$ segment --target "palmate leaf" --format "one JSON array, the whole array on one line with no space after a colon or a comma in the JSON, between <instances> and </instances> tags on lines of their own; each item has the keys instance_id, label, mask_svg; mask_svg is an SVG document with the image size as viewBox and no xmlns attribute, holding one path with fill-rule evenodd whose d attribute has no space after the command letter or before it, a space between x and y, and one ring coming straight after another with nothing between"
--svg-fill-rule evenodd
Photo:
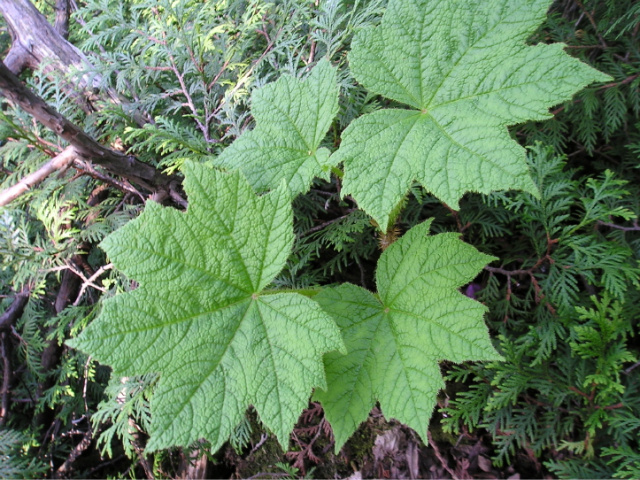
<instances>
[{"instance_id":1,"label":"palmate leaf","mask_svg":"<svg viewBox=\"0 0 640 480\"><path fill-rule=\"evenodd\" d=\"M537 194L525 161L525 150L511 139L507 126L530 120L543 120L551 117L548 109L593 81L607 81L611 78L565 54L562 44L527 46L526 41L544 19L551 0L391 0L380 26L363 29L355 36L349 56L351 70L358 81L371 91L406 105L410 109L384 109L358 118L344 131L341 146L332 158L333 162L345 162L343 194L351 194L362 208L374 218L383 230L387 230L390 213L402 199L415 179L442 201L457 209L460 196L469 191L488 193L494 190L518 189Z\"/></svg>"},{"instance_id":2,"label":"palmate leaf","mask_svg":"<svg viewBox=\"0 0 640 480\"><path fill-rule=\"evenodd\" d=\"M314 177L320 177L328 180L330 172L329 149L319 147L338 111L338 86L336 80L336 71L326 59L321 59L304 81L285 74L276 81L258 90L253 93L251 111L257 126L240 137L212 161L215 165L230 169L240 169L258 192L275 188L285 179L293 195L307 191Z\"/></svg>"},{"instance_id":3,"label":"palmate leaf","mask_svg":"<svg viewBox=\"0 0 640 480\"><path fill-rule=\"evenodd\" d=\"M321 402L334 432L338 451L378 401L384 414L408 425L424 438L439 389L445 387L437 361L500 360L492 345L482 317L487 308L456 290L472 280L485 265L493 259L459 240L459 235L451 233L427 236L431 222L427 221L413 228L384 252L380 258L376 275L378 295L350 284L324 290L314 297L323 309L333 315L342 332L348 354L328 353L325 357L328 390L316 390L315 398Z\"/></svg>"},{"instance_id":4,"label":"palmate leaf","mask_svg":"<svg viewBox=\"0 0 640 480\"><path fill-rule=\"evenodd\" d=\"M147 449L155 450L177 445L187 445L200 438L208 439L215 450L227 439L249 405L254 405L263 423L276 433L281 444L286 446L291 431L315 386L325 387L322 354L343 347L339 331L333 320L310 299L296 293L263 291L284 266L294 241L290 195L284 183L267 195L257 197L240 172L226 174L201 165L186 163L184 188L190 199L188 211L184 213L149 202L139 217L105 239L101 245L118 269L139 282L140 286L133 292L117 295L105 302L101 315L70 345L113 367L114 373L123 376L159 372L161 377L151 403L152 423Z\"/></svg>"}]
</instances>

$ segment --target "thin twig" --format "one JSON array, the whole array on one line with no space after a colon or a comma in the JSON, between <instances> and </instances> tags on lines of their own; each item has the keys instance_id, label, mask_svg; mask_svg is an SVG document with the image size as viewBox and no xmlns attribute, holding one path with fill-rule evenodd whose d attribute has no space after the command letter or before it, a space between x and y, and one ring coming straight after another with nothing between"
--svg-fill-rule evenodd
<instances>
[{"instance_id":1,"label":"thin twig","mask_svg":"<svg viewBox=\"0 0 640 480\"><path fill-rule=\"evenodd\" d=\"M93 167L91 163L77 159L74 162L74 167L93 178L100 180L113 186L121 190L135 195L144 202L145 200L144 196L136 189L127 182L122 182L100 172Z\"/></svg>"},{"instance_id":2,"label":"thin twig","mask_svg":"<svg viewBox=\"0 0 640 480\"><path fill-rule=\"evenodd\" d=\"M637 362L626 369L624 370L623 371L624 374L628 374L632 371L639 366L640 366L640 361L638 362Z\"/></svg>"},{"instance_id":3,"label":"thin twig","mask_svg":"<svg viewBox=\"0 0 640 480\"><path fill-rule=\"evenodd\" d=\"M442 455L437 445L433 439L430 431L427 431L428 440L429 444L433 449L434 453L440 462L443 468L451 475L453 479L458 480L458 478L455 473L448 465L448 464Z\"/></svg>"},{"instance_id":4,"label":"thin twig","mask_svg":"<svg viewBox=\"0 0 640 480\"><path fill-rule=\"evenodd\" d=\"M598 28L594 18L592 14L588 11L580 0L574 0L576 4L580 7L584 14L588 19L594 29L594 31L599 39L603 47L607 48L608 46L605 41L602 35L598 32Z\"/></svg>"},{"instance_id":5,"label":"thin twig","mask_svg":"<svg viewBox=\"0 0 640 480\"><path fill-rule=\"evenodd\" d=\"M597 222L598 225L600 225L619 230L624 231L640 231L640 226L637 219L635 219L632 226L631 227L627 227L606 222L600 221Z\"/></svg>"},{"instance_id":6,"label":"thin twig","mask_svg":"<svg viewBox=\"0 0 640 480\"><path fill-rule=\"evenodd\" d=\"M155 478L153 473L153 469L150 462L146 457L144 453L144 449L141 444L140 439L140 429L132 417L128 417L128 423L130 427L129 431L132 436L131 444L135 451L142 466L146 476L149 480L153 480Z\"/></svg>"},{"instance_id":7,"label":"thin twig","mask_svg":"<svg viewBox=\"0 0 640 480\"><path fill-rule=\"evenodd\" d=\"M86 415L88 419L90 415L87 399L88 376L88 372L90 364L93 360L91 355L89 355L85 364L84 370L83 393L83 397Z\"/></svg>"},{"instance_id":8,"label":"thin twig","mask_svg":"<svg viewBox=\"0 0 640 480\"><path fill-rule=\"evenodd\" d=\"M256 452L267 440L269 436L265 433L263 433L259 441L252 449L249 454L249 456Z\"/></svg>"},{"instance_id":9,"label":"thin twig","mask_svg":"<svg viewBox=\"0 0 640 480\"><path fill-rule=\"evenodd\" d=\"M328 226L339 221L348 217L352 211L349 211L348 213L342 216L333 219L316 226L300 234L299 237L300 238L307 236L310 234L323 229Z\"/></svg>"},{"instance_id":10,"label":"thin twig","mask_svg":"<svg viewBox=\"0 0 640 480\"><path fill-rule=\"evenodd\" d=\"M104 293L106 289L102 287L99 287L93 283L100 276L107 271L113 269L113 264L110 263L99 268L94 274L87 278L81 273L74 270L71 270L83 279L83 282L77 297L72 306L77 306L81 300L82 296L84 292L89 286L98 290Z\"/></svg>"},{"instance_id":11,"label":"thin twig","mask_svg":"<svg viewBox=\"0 0 640 480\"><path fill-rule=\"evenodd\" d=\"M225 98L231 98L235 94L238 89L246 83L253 73L254 69L259 65L267 54L272 49L274 44L279 37L282 30L282 27L276 34L273 39L269 39L269 43L259 58L253 62L251 66L239 80L231 91L227 93L218 106L211 114L212 118L221 110L225 103Z\"/></svg>"},{"instance_id":12,"label":"thin twig","mask_svg":"<svg viewBox=\"0 0 640 480\"><path fill-rule=\"evenodd\" d=\"M639 77L640 77L640 73L636 73L638 74L631 75L622 80L618 82L612 82L598 87L598 90L612 88L627 84L632 82Z\"/></svg>"},{"instance_id":13,"label":"thin twig","mask_svg":"<svg viewBox=\"0 0 640 480\"><path fill-rule=\"evenodd\" d=\"M485 270L495 274L501 274L509 277L517 275L529 275L532 273L531 269L526 270L522 269L512 270L508 270L501 268L486 266L485 265L484 270Z\"/></svg>"},{"instance_id":14,"label":"thin twig","mask_svg":"<svg viewBox=\"0 0 640 480\"><path fill-rule=\"evenodd\" d=\"M111 263L103 266L89 277L86 277L82 271L81 271L69 262L62 265L45 270L50 273L60 271L69 270L82 280L83 282L81 289L73 305L77 306L84 291L87 287L91 287L104 293L106 289L95 284L94 281L96 279L106 271L111 269L114 267Z\"/></svg>"}]
</instances>

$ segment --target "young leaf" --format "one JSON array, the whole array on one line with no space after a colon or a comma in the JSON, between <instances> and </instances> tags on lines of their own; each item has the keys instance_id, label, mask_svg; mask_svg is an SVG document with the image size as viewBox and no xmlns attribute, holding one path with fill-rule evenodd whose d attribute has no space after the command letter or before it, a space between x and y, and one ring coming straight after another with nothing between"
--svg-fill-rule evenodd
<instances>
[{"instance_id":1,"label":"young leaf","mask_svg":"<svg viewBox=\"0 0 640 480\"><path fill-rule=\"evenodd\" d=\"M342 331L348 354L328 353L325 357L328 390L316 390L315 398L321 402L334 432L337 452L367 416L377 400L386 416L395 418L425 436L438 391L444 386L437 361L500 360L492 345L482 317L487 308L456 290L472 280L493 257L480 253L471 246L460 241L457 234L449 233L427 236L431 222L427 221L413 228L384 252L380 258L376 275L378 295L350 284L323 290L314 298L322 308L333 316Z\"/></svg>"},{"instance_id":2,"label":"young leaf","mask_svg":"<svg viewBox=\"0 0 640 480\"><path fill-rule=\"evenodd\" d=\"M336 71L326 59L322 59L314 68L308 78L303 81L285 74L275 82L265 86L253 93L251 110L256 122L256 127L239 138L212 162L219 166L243 171L252 186L259 192L276 188L282 179L286 180L293 195L307 191L314 177L329 178L330 171L329 152L326 148L318 148L338 111L338 86L336 80Z\"/></svg>"},{"instance_id":3,"label":"young leaf","mask_svg":"<svg viewBox=\"0 0 640 480\"><path fill-rule=\"evenodd\" d=\"M200 438L208 439L215 450L227 439L249 405L254 405L265 425L274 431L283 446L315 386L326 386L321 354L344 346L334 321L310 299L295 293L276 293L263 291L284 266L294 240L289 192L284 184L269 194L257 197L240 172L227 174L196 164L186 163L184 187L190 198L188 211L184 213L149 202L142 215L105 239L101 245L117 268L139 282L139 288L106 301L100 316L70 345L86 352L99 361L112 366L115 374L123 376L159 372L161 379L152 400L152 425L147 449L156 450L175 445L187 445Z\"/></svg>"},{"instance_id":4,"label":"young leaf","mask_svg":"<svg viewBox=\"0 0 640 480\"><path fill-rule=\"evenodd\" d=\"M380 26L363 29L355 36L349 56L351 69L357 80L370 90L406 105L412 109L385 109L357 118L344 132L341 146L333 161L345 163L343 194L351 194L365 211L373 216L384 232L388 228L389 214L405 195L414 179L445 203L457 209L459 198L467 191L483 192L512 188L538 193L527 169L524 149L511 139L507 127L528 120L543 120L550 117L548 108L570 98L572 94L593 81L606 81L610 78L564 53L562 44L526 46L526 40L544 19L551 0L391 0Z\"/></svg>"}]
</instances>

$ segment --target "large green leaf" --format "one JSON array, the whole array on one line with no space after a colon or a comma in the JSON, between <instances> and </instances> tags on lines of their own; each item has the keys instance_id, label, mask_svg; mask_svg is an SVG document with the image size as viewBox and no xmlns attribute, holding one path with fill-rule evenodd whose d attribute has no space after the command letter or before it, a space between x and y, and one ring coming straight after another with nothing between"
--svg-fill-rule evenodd
<instances>
[{"instance_id":1,"label":"large green leaf","mask_svg":"<svg viewBox=\"0 0 640 480\"><path fill-rule=\"evenodd\" d=\"M335 318L343 334L348 354L328 353L325 357L328 390L316 390L315 398L321 402L333 428L337 451L368 415L378 400L384 414L410 426L422 436L426 433L438 391L444 386L437 361L500 360L492 345L482 317L487 308L456 290L472 280L485 265L493 259L461 241L458 234L448 233L427 237L431 221L427 221L413 228L383 253L379 261L376 275L378 295L350 284L323 290L314 299Z\"/></svg>"},{"instance_id":2,"label":"large green leaf","mask_svg":"<svg viewBox=\"0 0 640 480\"><path fill-rule=\"evenodd\" d=\"M149 202L141 216L105 239L101 245L117 268L139 282L140 288L105 301L101 315L70 345L86 352L99 361L112 366L115 374L123 376L159 371L161 379L152 400L152 427L148 448L152 450L190 443L201 438L210 439L214 449L221 445L240 421L249 405L254 405L263 422L276 433L282 445L286 445L291 431L315 386L326 386L321 354L343 347L339 331L332 319L311 300L299 294L263 291L284 266L293 242L292 215L289 192L284 184L269 194L257 197L241 173L226 174L200 165L188 163L185 167L185 189L190 199L188 211L184 213Z\"/></svg>"},{"instance_id":3,"label":"large green leaf","mask_svg":"<svg viewBox=\"0 0 640 480\"><path fill-rule=\"evenodd\" d=\"M258 192L278 187L284 177L294 195L307 191L315 176L328 179L330 174L329 151L319 146L338 111L338 86L336 82L336 71L326 59L322 59L304 81L285 74L275 82L258 89L252 96L251 110L256 122L256 128L243 134L213 161L215 165L231 169L240 169Z\"/></svg>"},{"instance_id":4,"label":"large green leaf","mask_svg":"<svg viewBox=\"0 0 640 480\"><path fill-rule=\"evenodd\" d=\"M565 54L562 44L527 46L526 41L544 19L551 0L391 0L380 26L364 29L355 36L349 56L351 69L357 80L373 92L406 105L411 109L385 109L358 118L344 131L342 144L332 161L346 164L342 193L352 195L363 209L373 216L384 231L388 226L390 213L416 180L441 200L457 209L460 196L469 191L488 193L493 190L519 189L538 194L525 162L525 150L511 139L507 126L530 120L543 120L550 117L548 109L593 81L607 81L611 78Z\"/></svg>"}]
</instances>

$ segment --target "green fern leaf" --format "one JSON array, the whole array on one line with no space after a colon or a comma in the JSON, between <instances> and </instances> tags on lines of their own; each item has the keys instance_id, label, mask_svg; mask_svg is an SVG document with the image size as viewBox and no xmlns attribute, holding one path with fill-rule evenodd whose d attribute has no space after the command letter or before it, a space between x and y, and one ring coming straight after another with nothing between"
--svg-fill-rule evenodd
<instances>
[{"instance_id":1,"label":"green fern leaf","mask_svg":"<svg viewBox=\"0 0 640 480\"><path fill-rule=\"evenodd\" d=\"M370 90L409 107L380 110L357 119L346 129L334 162L345 163L343 193L352 195L363 209L373 216L383 230L387 230L390 213L400 202L415 179L442 201L457 209L459 198L467 191L486 192L511 188L538 193L528 171L524 149L512 140L506 127L529 120L542 120L552 117L547 110L593 81L606 81L610 78L564 53L562 44L527 46L526 41L544 19L551 0L391 0L379 27L362 29L355 37L349 57L351 69L357 80Z\"/></svg>"},{"instance_id":2,"label":"green fern leaf","mask_svg":"<svg viewBox=\"0 0 640 480\"><path fill-rule=\"evenodd\" d=\"M254 405L264 424L274 431L283 446L287 444L290 432L316 386L325 387L322 354L343 347L339 330L331 318L310 299L299 294L264 290L285 265L294 240L289 192L284 184L269 194L257 197L240 172L226 174L197 164L186 163L184 188L191 200L186 214L149 201L142 215L105 239L101 244L117 268L141 283L135 291L113 297L105 302L101 315L70 345L88 353L101 362L112 366L116 375L127 376L158 372L161 376L151 404L152 418L148 448L152 451L176 445L185 446L201 438L207 438L217 450L231 435L249 405Z\"/></svg>"},{"instance_id":3,"label":"green fern leaf","mask_svg":"<svg viewBox=\"0 0 640 480\"><path fill-rule=\"evenodd\" d=\"M431 221L427 221L413 228L384 252L379 261L376 275L378 295L350 284L323 290L314 298L324 310L332 314L340 327L349 353L345 355L330 353L325 356L328 390L316 392L315 396L322 404L333 428L337 451L365 418L378 400L385 415L407 424L423 436L426 432L438 391L444 386L438 362L445 359L457 362L468 360L501 360L492 345L482 317L487 308L456 290L472 280L484 266L493 259L459 240L459 235L450 233L427 236Z\"/></svg>"}]
</instances>

